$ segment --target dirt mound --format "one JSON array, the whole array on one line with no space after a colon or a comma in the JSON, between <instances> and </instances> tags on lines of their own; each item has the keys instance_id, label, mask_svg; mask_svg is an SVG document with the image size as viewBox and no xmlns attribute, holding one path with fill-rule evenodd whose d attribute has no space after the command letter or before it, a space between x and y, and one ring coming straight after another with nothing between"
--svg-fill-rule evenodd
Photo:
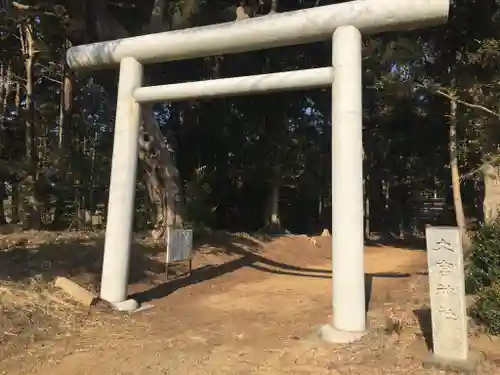
<instances>
[{"instance_id":1,"label":"dirt mound","mask_svg":"<svg viewBox=\"0 0 500 375\"><path fill-rule=\"evenodd\" d=\"M265 245L260 252L261 255L273 260L291 265L298 266L307 264L322 263L331 257L331 241L326 237L309 237L305 235L286 235L275 239Z\"/></svg>"}]
</instances>

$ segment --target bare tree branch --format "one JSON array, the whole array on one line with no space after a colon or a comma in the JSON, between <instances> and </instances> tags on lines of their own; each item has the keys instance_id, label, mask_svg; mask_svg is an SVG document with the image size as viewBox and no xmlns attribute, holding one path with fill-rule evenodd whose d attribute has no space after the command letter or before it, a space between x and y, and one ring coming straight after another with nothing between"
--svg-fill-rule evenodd
<instances>
[{"instance_id":1,"label":"bare tree branch","mask_svg":"<svg viewBox=\"0 0 500 375\"><path fill-rule=\"evenodd\" d=\"M444 97L450 100L454 100L458 103L472 109L478 109L495 117L500 118L500 112L498 112L485 106L468 102L459 98L457 95L442 88L436 87L431 87L424 85L420 83L416 83L417 87L425 89L433 93ZM494 165L500 163L500 155L487 159L482 159L482 165L479 167L461 175L460 179L461 181L472 178L479 174L484 174L487 165Z\"/></svg>"},{"instance_id":2,"label":"bare tree branch","mask_svg":"<svg viewBox=\"0 0 500 375\"><path fill-rule=\"evenodd\" d=\"M419 83L415 84L421 88L428 90L433 93L440 95L450 100L454 100L458 103L470 108L478 109L496 117L500 118L500 113L493 110L485 106L468 102L461 99L460 100L458 96L446 91L442 88L432 88Z\"/></svg>"},{"instance_id":3,"label":"bare tree branch","mask_svg":"<svg viewBox=\"0 0 500 375\"><path fill-rule=\"evenodd\" d=\"M28 5L22 4L16 1L12 1L10 5L12 10L16 11L23 14L30 13L30 15L44 15L53 16L57 17L61 15L60 11L64 9L62 6L55 7L51 7L52 9L44 7L43 4L33 5Z\"/></svg>"},{"instance_id":4,"label":"bare tree branch","mask_svg":"<svg viewBox=\"0 0 500 375\"><path fill-rule=\"evenodd\" d=\"M436 90L435 92L440 95L445 97L451 100L456 100L456 102L465 106L471 108L479 109L487 113L500 118L500 113L493 110L482 105L475 104L462 100L457 97L445 92L442 90Z\"/></svg>"}]
</instances>

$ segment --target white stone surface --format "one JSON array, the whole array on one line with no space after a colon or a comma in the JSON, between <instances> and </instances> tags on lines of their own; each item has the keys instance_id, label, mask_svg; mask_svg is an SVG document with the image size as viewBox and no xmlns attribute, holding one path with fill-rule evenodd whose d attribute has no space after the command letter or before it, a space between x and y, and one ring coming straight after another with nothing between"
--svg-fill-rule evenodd
<instances>
[{"instance_id":1,"label":"white stone surface","mask_svg":"<svg viewBox=\"0 0 500 375\"><path fill-rule=\"evenodd\" d=\"M311 8L292 12L280 13L267 16L208 26L146 35L130 38L73 47L67 51L67 61L70 68L96 68L117 65L124 57L133 57L143 63L162 62L264 49L283 46L309 43L329 39L337 27L344 25L353 25L365 34L404 29L410 29L446 23L449 10L450 0L359 0L338 4Z\"/></svg>"},{"instance_id":2,"label":"white stone surface","mask_svg":"<svg viewBox=\"0 0 500 375\"><path fill-rule=\"evenodd\" d=\"M113 307L118 311L123 312L128 312L132 313L133 312L137 312L140 307L139 303L136 301L132 299L128 299L128 300L112 303Z\"/></svg>"},{"instance_id":3,"label":"white stone surface","mask_svg":"<svg viewBox=\"0 0 500 375\"><path fill-rule=\"evenodd\" d=\"M139 88L134 91L134 99L140 103L156 102L164 100L175 101L196 98L210 98L224 96L248 94L265 93L313 88L325 87L330 86L333 79L333 69L330 67L318 68L275 73L210 80L146 87Z\"/></svg>"},{"instance_id":4,"label":"white stone surface","mask_svg":"<svg viewBox=\"0 0 500 375\"><path fill-rule=\"evenodd\" d=\"M352 26L342 26L337 29L333 35L332 63L334 70L334 78L332 88L332 244L333 292L333 328L353 332L365 332L366 326L364 261L363 200L363 165L362 120L363 115L362 100L362 39L360 31Z\"/></svg>"},{"instance_id":5,"label":"white stone surface","mask_svg":"<svg viewBox=\"0 0 500 375\"><path fill-rule=\"evenodd\" d=\"M138 146L140 123L140 106L132 97L133 90L142 85L143 73L142 65L136 60L130 57L122 60L120 67L112 160L111 174L105 242L102 276L101 281L101 298L113 304L125 301L127 297L127 292L134 206L136 175L138 159Z\"/></svg>"},{"instance_id":6,"label":"white stone surface","mask_svg":"<svg viewBox=\"0 0 500 375\"><path fill-rule=\"evenodd\" d=\"M455 227L427 227L426 232L426 237L428 260L431 307L434 355L442 359L463 361L467 360L469 351L465 292L464 269L462 243L459 229Z\"/></svg>"},{"instance_id":7,"label":"white stone surface","mask_svg":"<svg viewBox=\"0 0 500 375\"><path fill-rule=\"evenodd\" d=\"M326 342L340 344L346 344L358 341L362 339L366 332L354 332L343 330L339 330L334 328L329 324L321 326L318 330L317 333L320 339Z\"/></svg>"}]
</instances>

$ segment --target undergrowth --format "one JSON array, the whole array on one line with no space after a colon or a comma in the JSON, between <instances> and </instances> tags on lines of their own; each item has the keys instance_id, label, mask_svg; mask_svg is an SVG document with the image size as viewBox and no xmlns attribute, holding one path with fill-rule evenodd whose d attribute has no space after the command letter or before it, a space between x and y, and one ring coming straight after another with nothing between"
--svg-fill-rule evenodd
<instances>
[{"instance_id":1,"label":"undergrowth","mask_svg":"<svg viewBox=\"0 0 500 375\"><path fill-rule=\"evenodd\" d=\"M477 294L478 298L470 310L471 317L478 323L484 326L487 332L493 335L500 335L500 219L495 220L497 221L482 225L473 237L469 261L466 271L466 291L470 294Z\"/></svg>"}]
</instances>

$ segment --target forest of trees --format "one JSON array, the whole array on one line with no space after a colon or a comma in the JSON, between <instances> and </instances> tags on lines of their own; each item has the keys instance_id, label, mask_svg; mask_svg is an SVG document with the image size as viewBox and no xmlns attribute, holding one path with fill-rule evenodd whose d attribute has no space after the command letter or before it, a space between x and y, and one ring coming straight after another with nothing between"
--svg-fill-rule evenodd
<instances>
[{"instance_id":1,"label":"forest of trees","mask_svg":"<svg viewBox=\"0 0 500 375\"><path fill-rule=\"evenodd\" d=\"M476 222L496 219L500 202L500 137L498 97L500 93L500 0L453 0L449 23L438 28L402 33L391 33L364 39L364 80L365 228L367 236L377 233L411 237L422 233L427 223L456 224L464 231ZM117 70L75 73L65 67L66 48L80 44L235 20L239 1L169 0L2 0L0 63L0 224L19 224L26 228L79 229L104 226L109 186L117 80ZM244 231L280 226L295 232L313 232L330 226L331 148L330 90L311 91L159 104L145 110L140 145L140 169L137 178L135 229L151 229L156 237L163 235L166 224ZM326 66L330 63L330 42L147 66L144 81L158 84ZM294 0L266 0L257 10L264 14L275 9L279 12L330 4L336 1Z\"/></svg>"}]
</instances>

